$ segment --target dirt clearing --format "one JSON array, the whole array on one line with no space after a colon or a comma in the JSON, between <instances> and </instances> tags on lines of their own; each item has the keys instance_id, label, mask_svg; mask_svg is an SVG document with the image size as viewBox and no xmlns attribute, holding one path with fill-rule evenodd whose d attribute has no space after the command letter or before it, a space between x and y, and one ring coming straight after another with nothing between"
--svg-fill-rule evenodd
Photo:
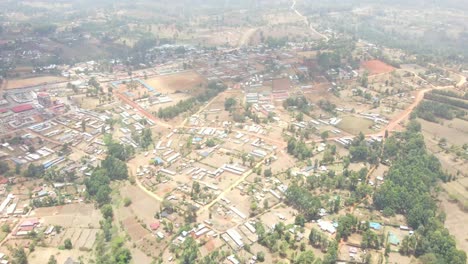
<instances>
[{"instance_id":1,"label":"dirt clearing","mask_svg":"<svg viewBox=\"0 0 468 264\"><path fill-rule=\"evenodd\" d=\"M54 76L41 76L43 77L38 77L23 79L16 79L8 80L6 84L6 89L12 89L31 86L47 84L50 83L63 82L67 80L66 78Z\"/></svg>"},{"instance_id":2,"label":"dirt clearing","mask_svg":"<svg viewBox=\"0 0 468 264\"><path fill-rule=\"evenodd\" d=\"M189 92L196 90L195 88L200 87L205 83L204 79L199 75L192 71L180 73L162 76L158 76L158 77L145 80L146 83L151 86L157 91L163 94L169 94L173 93L177 91L185 92Z\"/></svg>"},{"instance_id":3,"label":"dirt clearing","mask_svg":"<svg viewBox=\"0 0 468 264\"><path fill-rule=\"evenodd\" d=\"M391 72L395 70L395 68L379 60L371 60L369 61L363 62L361 65L361 67L368 71L370 75L374 75L378 74L387 73Z\"/></svg>"}]
</instances>

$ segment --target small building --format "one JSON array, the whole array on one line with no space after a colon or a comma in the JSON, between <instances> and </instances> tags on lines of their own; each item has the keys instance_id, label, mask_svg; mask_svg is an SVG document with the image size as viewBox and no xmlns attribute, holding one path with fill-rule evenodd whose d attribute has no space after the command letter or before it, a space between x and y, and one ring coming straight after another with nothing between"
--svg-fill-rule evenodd
<instances>
[{"instance_id":1,"label":"small building","mask_svg":"<svg viewBox=\"0 0 468 264\"><path fill-rule=\"evenodd\" d=\"M52 106L52 102L51 98L49 94L44 92L41 92L37 94L37 97L38 103L44 107L48 107Z\"/></svg>"},{"instance_id":2,"label":"small building","mask_svg":"<svg viewBox=\"0 0 468 264\"><path fill-rule=\"evenodd\" d=\"M150 224L150 229L153 231L157 230L160 226L160 222L158 221Z\"/></svg>"}]
</instances>

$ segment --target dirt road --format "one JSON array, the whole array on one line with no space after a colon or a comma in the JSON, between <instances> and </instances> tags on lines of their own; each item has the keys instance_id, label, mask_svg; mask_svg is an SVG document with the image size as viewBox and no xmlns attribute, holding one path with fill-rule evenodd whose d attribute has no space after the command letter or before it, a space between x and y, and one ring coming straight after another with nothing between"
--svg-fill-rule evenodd
<instances>
[{"instance_id":1,"label":"dirt road","mask_svg":"<svg viewBox=\"0 0 468 264\"><path fill-rule=\"evenodd\" d=\"M296 4L296 0L293 0L290 9L300 17L304 20L304 21L309 27L312 32L317 35L321 37L327 41L328 43L329 38L326 36L317 31L315 28L313 28L310 22L307 17L303 15L295 8Z\"/></svg>"},{"instance_id":2,"label":"dirt road","mask_svg":"<svg viewBox=\"0 0 468 264\"><path fill-rule=\"evenodd\" d=\"M253 35L257 32L258 28L258 27L256 28L252 28L243 33L239 41L238 48L240 48L249 45L249 42Z\"/></svg>"},{"instance_id":3,"label":"dirt road","mask_svg":"<svg viewBox=\"0 0 468 264\"><path fill-rule=\"evenodd\" d=\"M253 169L250 169L244 173L239 177L240 178L228 187L223 190L214 200L202 207L201 207L197 213L198 214L200 215L211 207L224 197L224 195L231 191L234 188L244 181L253 171ZM260 166L264 163L266 159L270 158L273 154L270 154L266 156L253 167L256 168Z\"/></svg>"},{"instance_id":4,"label":"dirt road","mask_svg":"<svg viewBox=\"0 0 468 264\"><path fill-rule=\"evenodd\" d=\"M129 99L125 96L120 93L116 92L115 93L120 100L129 105L146 117L152 121L157 125L168 128L172 128L172 126L160 120L153 115L151 113L144 109L136 103Z\"/></svg>"}]
</instances>

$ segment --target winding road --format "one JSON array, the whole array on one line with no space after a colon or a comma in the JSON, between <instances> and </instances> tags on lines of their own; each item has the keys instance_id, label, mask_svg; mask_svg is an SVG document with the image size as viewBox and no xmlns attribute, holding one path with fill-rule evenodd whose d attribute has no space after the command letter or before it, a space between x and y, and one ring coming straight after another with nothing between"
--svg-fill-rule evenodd
<instances>
[{"instance_id":1,"label":"winding road","mask_svg":"<svg viewBox=\"0 0 468 264\"><path fill-rule=\"evenodd\" d=\"M303 19L304 21L309 27L312 32L317 35L324 39L328 42L329 38L316 30L316 29L312 27L312 25L306 16L302 15L296 8L296 0L292 0L292 4L290 8L293 12Z\"/></svg>"}]
</instances>

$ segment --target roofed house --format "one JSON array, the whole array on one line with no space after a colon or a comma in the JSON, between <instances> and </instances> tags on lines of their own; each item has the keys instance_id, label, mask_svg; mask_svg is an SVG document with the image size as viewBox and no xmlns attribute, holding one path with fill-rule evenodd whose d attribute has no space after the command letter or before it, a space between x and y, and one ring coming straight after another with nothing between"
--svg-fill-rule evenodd
<instances>
[{"instance_id":1,"label":"roofed house","mask_svg":"<svg viewBox=\"0 0 468 264\"><path fill-rule=\"evenodd\" d=\"M64 263L65 264L80 264L80 262L74 260L70 257L68 257Z\"/></svg>"},{"instance_id":2,"label":"roofed house","mask_svg":"<svg viewBox=\"0 0 468 264\"><path fill-rule=\"evenodd\" d=\"M27 111L34 109L34 107L30 104L24 104L22 105L18 105L14 107L11 108L11 110L15 113L19 113Z\"/></svg>"},{"instance_id":3,"label":"roofed house","mask_svg":"<svg viewBox=\"0 0 468 264\"><path fill-rule=\"evenodd\" d=\"M160 222L158 221L150 224L150 229L153 231L157 230L160 226Z\"/></svg>"}]
</instances>

